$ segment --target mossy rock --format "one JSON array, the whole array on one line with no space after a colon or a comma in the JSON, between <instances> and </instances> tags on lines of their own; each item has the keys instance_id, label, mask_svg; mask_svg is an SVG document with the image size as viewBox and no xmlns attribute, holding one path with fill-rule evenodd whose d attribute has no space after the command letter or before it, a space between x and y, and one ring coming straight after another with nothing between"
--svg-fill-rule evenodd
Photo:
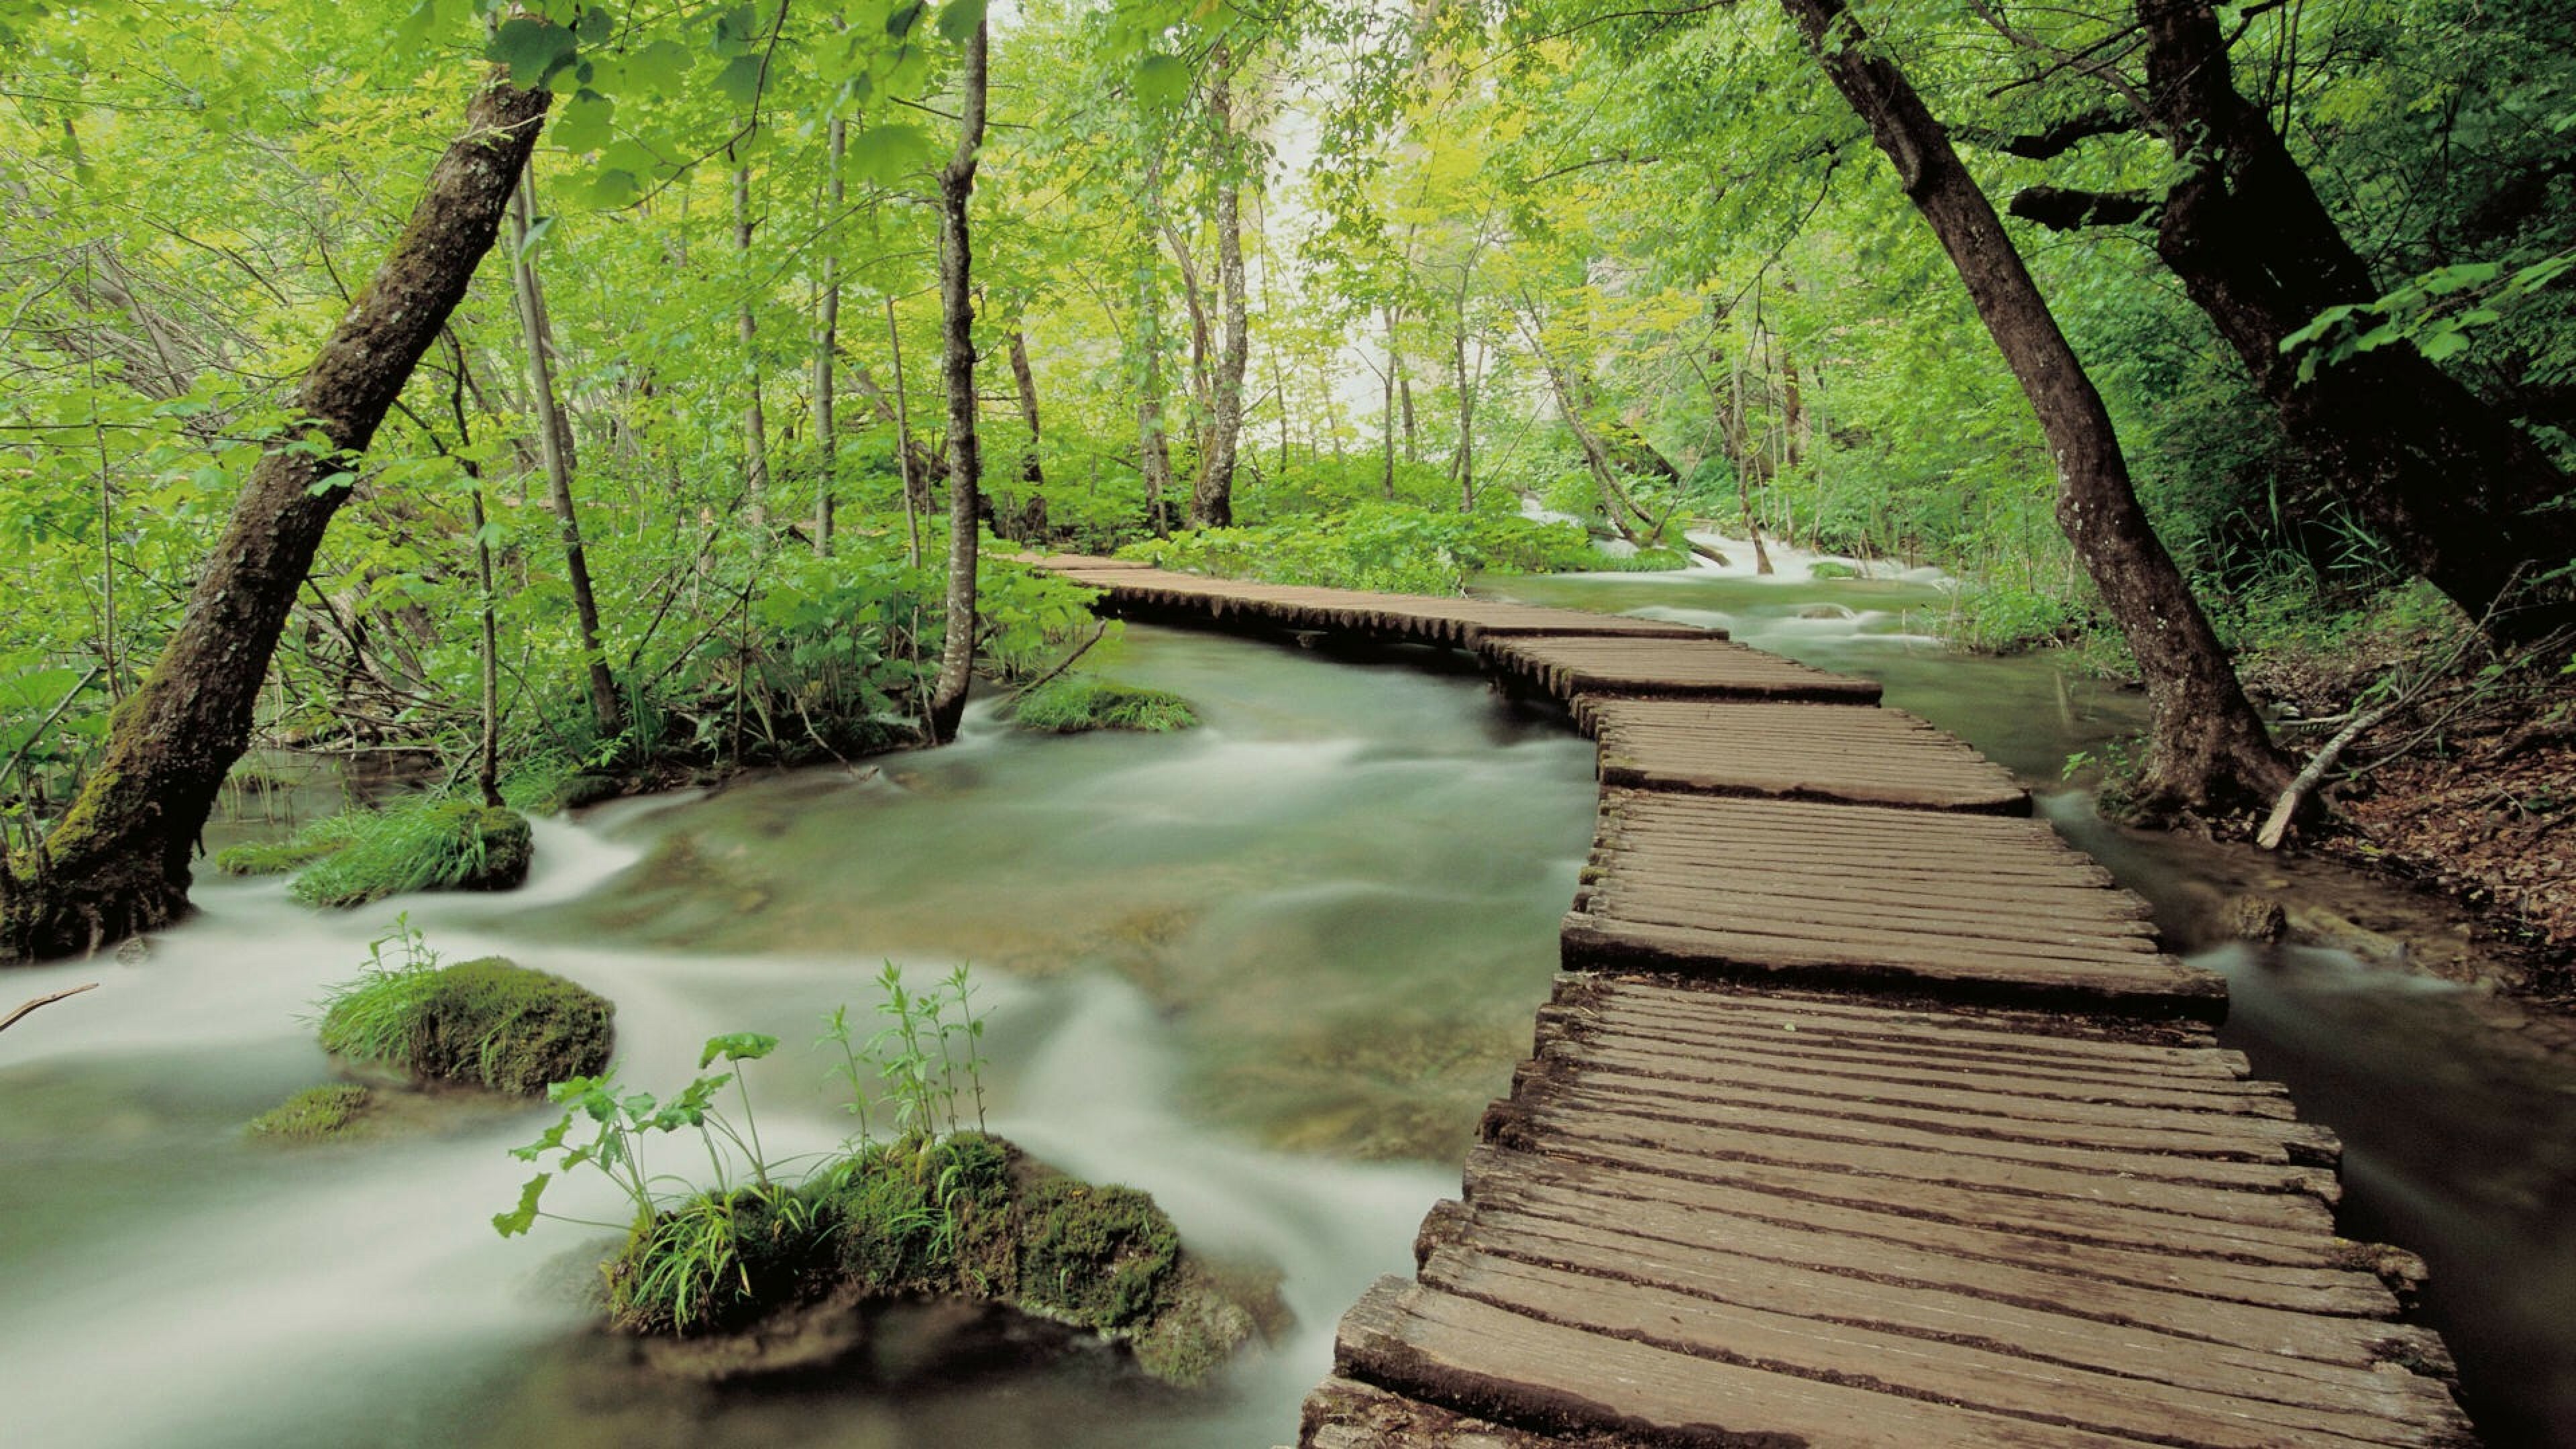
<instances>
[{"instance_id":1,"label":"mossy rock","mask_svg":"<svg viewBox=\"0 0 2576 1449\"><path fill-rule=\"evenodd\" d=\"M1168 1288L1166 1304L1132 1340L1138 1367L1155 1379L1184 1389L1204 1386L1247 1345L1265 1332L1253 1309L1227 1290L1215 1276L1186 1260Z\"/></svg>"},{"instance_id":2,"label":"mossy rock","mask_svg":"<svg viewBox=\"0 0 2576 1449\"><path fill-rule=\"evenodd\" d=\"M433 814L450 829L453 838L464 846L465 869L447 884L454 889L474 891L507 891L526 883L533 860L533 832L528 820L516 811L465 801L446 801L433 808Z\"/></svg>"},{"instance_id":3,"label":"mossy rock","mask_svg":"<svg viewBox=\"0 0 2576 1449\"><path fill-rule=\"evenodd\" d=\"M392 973L334 1002L321 1023L324 1048L365 1059L386 1060L426 1079L468 1083L515 1095L540 1096L551 1083L605 1071L613 1045L612 1003L572 982L492 956L429 971Z\"/></svg>"},{"instance_id":4,"label":"mossy rock","mask_svg":"<svg viewBox=\"0 0 2576 1449\"><path fill-rule=\"evenodd\" d=\"M1035 1183L1022 1195L1018 1263L1019 1303L1047 1315L1105 1332L1129 1328L1153 1313L1158 1293L1180 1256L1178 1231L1146 1192L1118 1185L1095 1185L1059 1176Z\"/></svg>"},{"instance_id":5,"label":"mossy rock","mask_svg":"<svg viewBox=\"0 0 2576 1449\"><path fill-rule=\"evenodd\" d=\"M582 772L566 778L554 792L556 809L577 809L619 797L626 792L626 782L617 776Z\"/></svg>"},{"instance_id":6,"label":"mossy rock","mask_svg":"<svg viewBox=\"0 0 2576 1449\"><path fill-rule=\"evenodd\" d=\"M1090 675L1068 675L1052 680L1019 698L1012 719L1022 729L1063 734L1108 729L1164 733L1192 727L1200 723L1194 709L1184 698L1171 692L1120 683Z\"/></svg>"},{"instance_id":7,"label":"mossy rock","mask_svg":"<svg viewBox=\"0 0 2576 1449\"><path fill-rule=\"evenodd\" d=\"M1809 564L1809 576L1816 580L1832 580L1855 579L1860 578L1860 571L1852 565L1828 560L1819 560Z\"/></svg>"},{"instance_id":8,"label":"mossy rock","mask_svg":"<svg viewBox=\"0 0 2576 1449\"><path fill-rule=\"evenodd\" d=\"M874 1146L840 1166L824 1204L837 1222L836 1257L840 1276L862 1300L964 1292L979 1297L1007 1297L1016 1278L1016 1240L1012 1230L1012 1171L1019 1154L1007 1142L981 1133L959 1133L929 1145Z\"/></svg>"},{"instance_id":9,"label":"mossy rock","mask_svg":"<svg viewBox=\"0 0 2576 1449\"><path fill-rule=\"evenodd\" d=\"M341 1083L312 1087L296 1093L280 1105L252 1120L247 1129L251 1135L300 1143L321 1141L347 1134L360 1125L374 1105L374 1093L367 1086Z\"/></svg>"},{"instance_id":10,"label":"mossy rock","mask_svg":"<svg viewBox=\"0 0 2576 1449\"><path fill-rule=\"evenodd\" d=\"M304 868L337 852L346 846L346 840L317 840L296 839L280 842L247 842L227 847L214 855L213 862L219 873L235 876L262 876L284 874Z\"/></svg>"}]
</instances>

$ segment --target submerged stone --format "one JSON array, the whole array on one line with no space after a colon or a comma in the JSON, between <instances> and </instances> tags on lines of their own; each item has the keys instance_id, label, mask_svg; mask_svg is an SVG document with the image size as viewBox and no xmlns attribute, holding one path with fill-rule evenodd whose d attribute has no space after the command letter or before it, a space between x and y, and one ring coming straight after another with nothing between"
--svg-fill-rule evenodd
<instances>
[{"instance_id":1,"label":"submerged stone","mask_svg":"<svg viewBox=\"0 0 2576 1449\"><path fill-rule=\"evenodd\" d=\"M289 1097L285 1102L252 1120L247 1129L251 1135L298 1143L322 1141L347 1134L360 1125L372 1108L374 1094L366 1085L337 1083L308 1088Z\"/></svg>"}]
</instances>

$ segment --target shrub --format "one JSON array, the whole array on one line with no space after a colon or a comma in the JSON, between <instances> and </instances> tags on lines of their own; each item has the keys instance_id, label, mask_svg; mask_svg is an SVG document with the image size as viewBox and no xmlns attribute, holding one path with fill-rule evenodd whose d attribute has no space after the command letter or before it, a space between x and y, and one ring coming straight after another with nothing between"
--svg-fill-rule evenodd
<instances>
[{"instance_id":1,"label":"shrub","mask_svg":"<svg viewBox=\"0 0 2576 1449\"><path fill-rule=\"evenodd\" d=\"M1104 729L1167 732L1193 727L1200 721L1189 703L1178 694L1106 680L1097 676L1077 674L1057 677L1018 699L1013 719L1021 728L1062 734Z\"/></svg>"}]
</instances>

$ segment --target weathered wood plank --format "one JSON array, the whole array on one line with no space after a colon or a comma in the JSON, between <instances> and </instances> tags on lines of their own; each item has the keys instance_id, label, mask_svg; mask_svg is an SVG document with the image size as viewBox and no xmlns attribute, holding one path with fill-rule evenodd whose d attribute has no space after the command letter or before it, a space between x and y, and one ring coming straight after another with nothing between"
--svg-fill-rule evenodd
<instances>
[{"instance_id":1,"label":"weathered wood plank","mask_svg":"<svg viewBox=\"0 0 2576 1449\"><path fill-rule=\"evenodd\" d=\"M1470 1413L1517 1425L1629 1435L1642 1442L1724 1449L1796 1443L1866 1449L1917 1449L1941 1444L2102 1449L2118 1439L1743 1367L1559 1326L1393 1278L1383 1279L1343 1318L1335 1349L1337 1373Z\"/></svg>"}]
</instances>

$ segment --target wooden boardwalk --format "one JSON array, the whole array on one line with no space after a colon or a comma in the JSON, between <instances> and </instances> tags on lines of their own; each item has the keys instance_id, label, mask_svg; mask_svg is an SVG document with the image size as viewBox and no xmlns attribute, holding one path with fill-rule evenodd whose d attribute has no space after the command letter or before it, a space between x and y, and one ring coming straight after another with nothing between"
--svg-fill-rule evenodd
<instances>
[{"instance_id":1,"label":"wooden boardwalk","mask_svg":"<svg viewBox=\"0 0 2576 1449\"><path fill-rule=\"evenodd\" d=\"M2335 1235L2338 1145L2210 1035L2225 1006L2224 981L2161 952L2144 905L2038 822L2011 777L1947 734L1877 704L1877 686L1788 663L1687 626L1504 604L1215 581L1092 558L1037 561L1104 592L1100 609L1159 622L1348 634L1469 649L1506 680L1556 696L1600 743L1602 795L1595 845L1561 935L1566 969L1508 1097L1489 1109L1458 1200L1435 1207L1417 1239L1415 1276L1384 1278L1341 1321L1332 1375L1308 1399L1301 1441L1314 1449L1528 1449L1625 1445L2452 1445L2473 1443L2440 1341L2402 1315L2422 1268L2410 1255Z\"/></svg>"}]
</instances>

